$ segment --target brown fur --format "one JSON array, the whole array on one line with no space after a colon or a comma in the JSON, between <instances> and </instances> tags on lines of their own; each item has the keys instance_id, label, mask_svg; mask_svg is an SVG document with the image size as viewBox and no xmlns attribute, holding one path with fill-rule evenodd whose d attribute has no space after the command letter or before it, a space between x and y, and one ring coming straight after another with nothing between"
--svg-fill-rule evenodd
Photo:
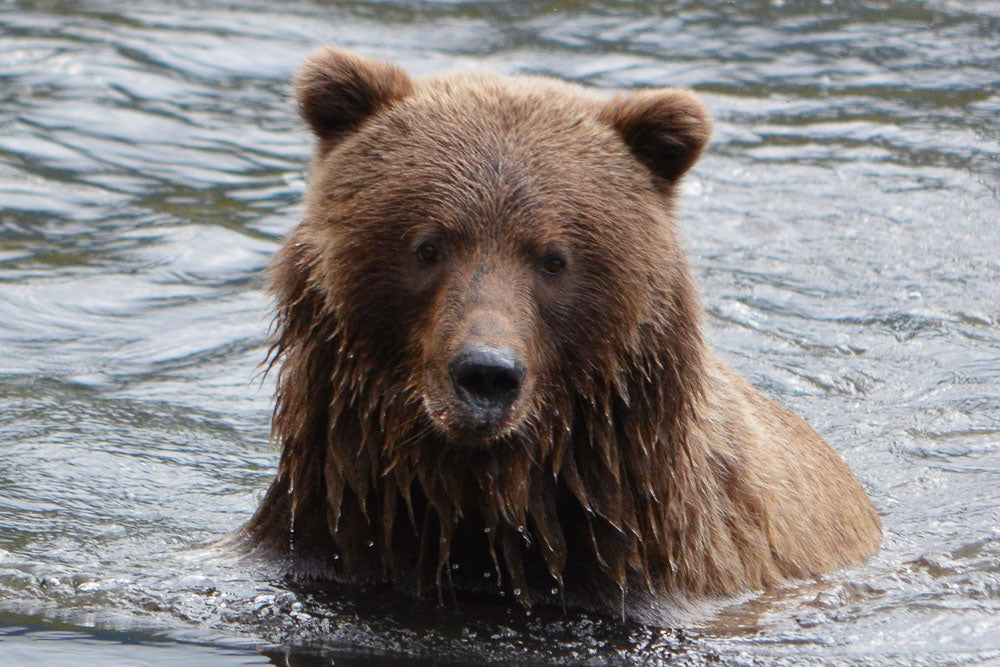
<instances>
[{"instance_id":1,"label":"brown fur","mask_svg":"<svg viewBox=\"0 0 1000 667\"><path fill-rule=\"evenodd\" d=\"M711 353L700 334L702 309L670 215L677 181L696 160L710 133L706 112L690 91L650 90L605 102L569 85L541 79L456 75L414 80L392 65L324 48L307 61L298 79L299 106L319 140L310 173L306 216L277 257L274 274L278 311L272 362L280 364L273 433L283 449L278 476L245 531L255 548L287 556L300 575L359 583L390 582L401 588L512 595L526 605L543 602L643 618L642 609L767 587L859 561L878 548L880 522L857 481L832 449L797 416L757 392ZM446 377L446 360L470 340L510 346L528 367L523 391L506 419L487 435L469 430ZM433 266L419 265L412 252L422 238L438 239L445 255ZM537 268L553 248L567 257L564 273L548 276Z\"/></svg>"}]
</instances>

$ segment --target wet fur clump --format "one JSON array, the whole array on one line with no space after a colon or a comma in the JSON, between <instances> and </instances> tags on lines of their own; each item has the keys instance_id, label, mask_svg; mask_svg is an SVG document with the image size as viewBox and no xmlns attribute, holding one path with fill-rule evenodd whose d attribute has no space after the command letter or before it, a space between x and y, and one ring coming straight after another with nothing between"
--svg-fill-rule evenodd
<instances>
[{"instance_id":1,"label":"wet fur clump","mask_svg":"<svg viewBox=\"0 0 1000 667\"><path fill-rule=\"evenodd\" d=\"M298 79L299 108L317 138L304 219L276 258L273 280L278 309L271 363L279 367L273 433L282 449L278 475L244 534L255 551L288 559L296 576L426 591L493 596L656 621L696 600L767 587L859 561L878 547L879 521L860 486L834 451L797 416L758 393L714 356L701 338L701 306L671 218L676 183L698 157L710 133L705 109L689 91L665 88L602 101L575 87L542 79L457 75L413 80L393 65L325 48L308 60ZM502 350L519 364L513 391L486 411L479 396L470 400L453 368L472 350Z\"/></svg>"}]
</instances>

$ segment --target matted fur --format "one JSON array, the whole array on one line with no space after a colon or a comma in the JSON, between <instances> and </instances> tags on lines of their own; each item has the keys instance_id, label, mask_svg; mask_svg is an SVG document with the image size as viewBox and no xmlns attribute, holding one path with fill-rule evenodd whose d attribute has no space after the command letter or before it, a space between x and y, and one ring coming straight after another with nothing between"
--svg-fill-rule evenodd
<instances>
[{"instance_id":1,"label":"matted fur","mask_svg":"<svg viewBox=\"0 0 1000 667\"><path fill-rule=\"evenodd\" d=\"M428 588L510 595L526 605L542 602L639 617L639 607L754 590L858 561L878 547L879 522L866 496L841 460L802 420L748 386L705 347L700 332L702 310L669 215L676 181L694 163L709 133L706 113L690 92L673 89L600 102L576 88L537 79L459 76L413 82L397 67L326 49L312 57L300 74L299 101L318 138L304 221L276 258L273 280L278 309L271 363L280 365L272 434L283 449L277 478L244 533L256 548L289 557L300 575L364 583L388 582L417 592ZM583 320L574 328L536 321L538 376L522 419L484 446L460 443L428 413L424 350L420 340L455 304L392 302L392 261L384 226L400 225L432 206L456 206L481 201L482 220L519 219L606 242L605 275L585 281L583 296L558 316ZM448 152L395 166L407 179L384 183L385 138L407 131L415 146L446 146ZM608 195L575 182L561 189L559 178L586 180L588 171L549 167L547 159L607 163ZM422 186L438 188L433 202L386 213L370 200L369 181L390 196L419 200ZM588 221L553 222L544 198L571 202L593 192ZM363 108L333 118L323 111L333 98L343 107L360 98ZM622 249L614 230L627 228Z\"/></svg>"}]
</instances>

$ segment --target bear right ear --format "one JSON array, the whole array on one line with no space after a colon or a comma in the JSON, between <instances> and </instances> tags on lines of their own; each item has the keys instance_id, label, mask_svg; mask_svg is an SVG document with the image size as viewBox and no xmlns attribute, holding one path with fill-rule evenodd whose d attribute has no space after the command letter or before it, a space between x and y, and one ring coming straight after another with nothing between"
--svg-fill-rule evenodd
<instances>
[{"instance_id":1,"label":"bear right ear","mask_svg":"<svg viewBox=\"0 0 1000 667\"><path fill-rule=\"evenodd\" d=\"M614 127L634 155L669 185L675 183L698 159L711 133L711 123L707 112L693 91L680 88L667 88L639 92L626 96L619 96L607 102L601 111L600 119Z\"/></svg>"},{"instance_id":2,"label":"bear right ear","mask_svg":"<svg viewBox=\"0 0 1000 667\"><path fill-rule=\"evenodd\" d=\"M413 88L411 79L401 68L389 62L358 56L338 49L324 47L310 55L301 68L296 79L296 93L300 114L321 142L320 151L324 152L359 126L365 119L391 103L409 95Z\"/></svg>"}]
</instances>

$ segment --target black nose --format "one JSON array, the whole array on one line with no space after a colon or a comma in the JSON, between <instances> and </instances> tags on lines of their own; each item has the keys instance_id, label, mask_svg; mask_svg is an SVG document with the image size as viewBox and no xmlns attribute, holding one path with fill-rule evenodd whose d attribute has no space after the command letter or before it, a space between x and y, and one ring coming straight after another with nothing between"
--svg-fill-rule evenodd
<instances>
[{"instance_id":1,"label":"black nose","mask_svg":"<svg viewBox=\"0 0 1000 667\"><path fill-rule=\"evenodd\" d=\"M525 374L524 368L510 348L498 348L475 347L466 349L449 362L449 369L453 385L457 395L475 416L481 427L491 426L504 416L519 394Z\"/></svg>"}]
</instances>

